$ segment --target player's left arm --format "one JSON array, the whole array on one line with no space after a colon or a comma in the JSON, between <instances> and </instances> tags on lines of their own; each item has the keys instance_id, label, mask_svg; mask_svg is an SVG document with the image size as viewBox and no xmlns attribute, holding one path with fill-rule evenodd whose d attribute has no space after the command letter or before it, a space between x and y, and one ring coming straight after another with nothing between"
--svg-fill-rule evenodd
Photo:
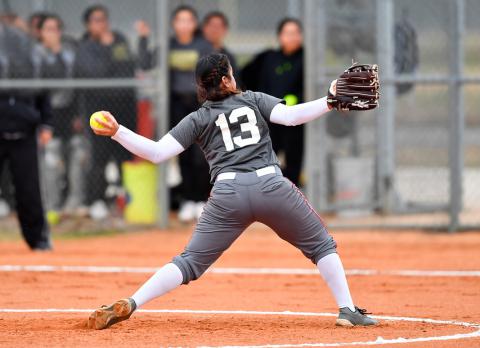
<instances>
[{"instance_id":1,"label":"player's left arm","mask_svg":"<svg viewBox=\"0 0 480 348\"><path fill-rule=\"evenodd\" d=\"M158 141L154 141L138 134L123 126L119 125L113 116L109 112L103 111L101 112L106 119L96 118L95 119L103 128L92 128L95 134L105 136L109 136L114 140L121 144L125 148L132 153L138 156L148 160L154 163L160 163L169 159L181 153L186 149L169 133L164 136Z\"/></svg>"},{"instance_id":2,"label":"player's left arm","mask_svg":"<svg viewBox=\"0 0 480 348\"><path fill-rule=\"evenodd\" d=\"M312 101L291 106L287 106L281 103L277 104L272 110L270 116L270 122L287 126L295 126L303 124L318 118L333 108L327 101L327 96L319 99ZM330 93L335 94L336 84L336 80L333 80L330 86Z\"/></svg>"}]
</instances>

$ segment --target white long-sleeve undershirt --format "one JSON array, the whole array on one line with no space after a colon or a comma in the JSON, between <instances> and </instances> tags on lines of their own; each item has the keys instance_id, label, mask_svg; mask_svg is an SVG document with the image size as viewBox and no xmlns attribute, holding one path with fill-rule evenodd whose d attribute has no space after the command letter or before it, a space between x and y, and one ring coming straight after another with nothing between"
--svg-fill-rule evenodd
<instances>
[{"instance_id":1,"label":"white long-sleeve undershirt","mask_svg":"<svg viewBox=\"0 0 480 348\"><path fill-rule=\"evenodd\" d=\"M112 138L132 153L154 163L160 163L169 159L185 151L184 147L169 133L165 135L158 141L154 141L144 137L134 132L123 126L120 126L117 132ZM288 126L293 126L303 124L319 117L329 110L325 97L314 101L290 106L286 106L283 104L277 104L272 110L270 117L270 122Z\"/></svg>"},{"instance_id":2,"label":"white long-sleeve undershirt","mask_svg":"<svg viewBox=\"0 0 480 348\"><path fill-rule=\"evenodd\" d=\"M270 122L287 126L295 126L303 124L313 120L319 117L330 110L327 103L327 96L313 101L290 106L278 103L272 110L270 117Z\"/></svg>"},{"instance_id":3,"label":"white long-sleeve undershirt","mask_svg":"<svg viewBox=\"0 0 480 348\"><path fill-rule=\"evenodd\" d=\"M160 163L169 159L179 154L185 150L181 144L171 135L168 133L162 137L159 141L155 142L136 133L123 126L120 126L117 132L112 138L128 150L134 154L155 163Z\"/></svg>"}]
</instances>

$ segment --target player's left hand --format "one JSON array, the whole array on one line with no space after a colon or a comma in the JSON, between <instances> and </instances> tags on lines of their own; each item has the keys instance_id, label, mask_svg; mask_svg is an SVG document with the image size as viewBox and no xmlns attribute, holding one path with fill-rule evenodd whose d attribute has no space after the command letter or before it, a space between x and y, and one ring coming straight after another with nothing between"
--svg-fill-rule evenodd
<instances>
[{"instance_id":1,"label":"player's left hand","mask_svg":"<svg viewBox=\"0 0 480 348\"><path fill-rule=\"evenodd\" d=\"M375 64L362 64L354 63L342 73L336 82L334 91L329 88L327 103L334 108L340 111L347 111L351 110L364 111L373 109L378 106L380 85L378 75L378 66Z\"/></svg>"},{"instance_id":2,"label":"player's left hand","mask_svg":"<svg viewBox=\"0 0 480 348\"><path fill-rule=\"evenodd\" d=\"M336 94L337 79L336 79L332 81L329 88L328 93L329 96L335 96ZM332 104L328 103L327 104L327 105L330 111L331 110L335 107Z\"/></svg>"},{"instance_id":3,"label":"player's left hand","mask_svg":"<svg viewBox=\"0 0 480 348\"><path fill-rule=\"evenodd\" d=\"M111 136L115 135L119 128L119 124L111 113L107 111L101 111L104 117L104 119L103 119L99 117L95 117L95 120L104 128L92 128L93 132L98 135L111 137Z\"/></svg>"}]
</instances>

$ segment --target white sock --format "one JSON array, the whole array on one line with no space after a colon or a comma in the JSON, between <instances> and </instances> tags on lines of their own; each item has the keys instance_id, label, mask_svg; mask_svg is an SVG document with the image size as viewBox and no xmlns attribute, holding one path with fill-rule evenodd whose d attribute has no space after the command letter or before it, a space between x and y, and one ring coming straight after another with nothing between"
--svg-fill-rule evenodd
<instances>
[{"instance_id":1,"label":"white sock","mask_svg":"<svg viewBox=\"0 0 480 348\"><path fill-rule=\"evenodd\" d=\"M337 253L332 253L324 257L318 261L317 266L321 275L329 287L336 301L339 308L348 307L351 311L356 311L350 293L343 266L339 256Z\"/></svg>"},{"instance_id":2,"label":"white sock","mask_svg":"<svg viewBox=\"0 0 480 348\"><path fill-rule=\"evenodd\" d=\"M183 280L183 276L179 268L174 263L168 263L160 269L147 281L139 288L131 298L134 300L138 308L155 298L163 295L176 288L182 284Z\"/></svg>"}]
</instances>

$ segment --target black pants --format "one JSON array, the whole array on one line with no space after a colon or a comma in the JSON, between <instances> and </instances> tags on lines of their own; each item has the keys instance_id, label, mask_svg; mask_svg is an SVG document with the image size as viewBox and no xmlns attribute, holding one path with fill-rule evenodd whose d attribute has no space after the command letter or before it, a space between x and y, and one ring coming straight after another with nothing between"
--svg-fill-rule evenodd
<instances>
[{"instance_id":1,"label":"black pants","mask_svg":"<svg viewBox=\"0 0 480 348\"><path fill-rule=\"evenodd\" d=\"M16 208L23 236L30 248L42 248L49 244L49 230L44 213L41 196L39 174L36 134L33 134L29 136L18 140L6 140L0 139L0 174L5 164L8 164L15 191Z\"/></svg>"},{"instance_id":2,"label":"black pants","mask_svg":"<svg viewBox=\"0 0 480 348\"><path fill-rule=\"evenodd\" d=\"M285 152L286 165L282 169L284 176L293 182L296 186L300 186L300 177L302 166L304 150L304 126L302 125L294 127L290 127L274 124L269 124L270 132L274 150L277 154L281 151Z\"/></svg>"},{"instance_id":3,"label":"black pants","mask_svg":"<svg viewBox=\"0 0 480 348\"><path fill-rule=\"evenodd\" d=\"M211 188L208 163L205 159L204 155L198 145L194 144L179 156L179 161L182 178L182 182L180 190L182 199L194 201L206 201L208 197ZM170 123L171 129L186 116L198 108L198 103L195 95L180 95L173 93L171 94L170 112L171 116Z\"/></svg>"}]
</instances>

